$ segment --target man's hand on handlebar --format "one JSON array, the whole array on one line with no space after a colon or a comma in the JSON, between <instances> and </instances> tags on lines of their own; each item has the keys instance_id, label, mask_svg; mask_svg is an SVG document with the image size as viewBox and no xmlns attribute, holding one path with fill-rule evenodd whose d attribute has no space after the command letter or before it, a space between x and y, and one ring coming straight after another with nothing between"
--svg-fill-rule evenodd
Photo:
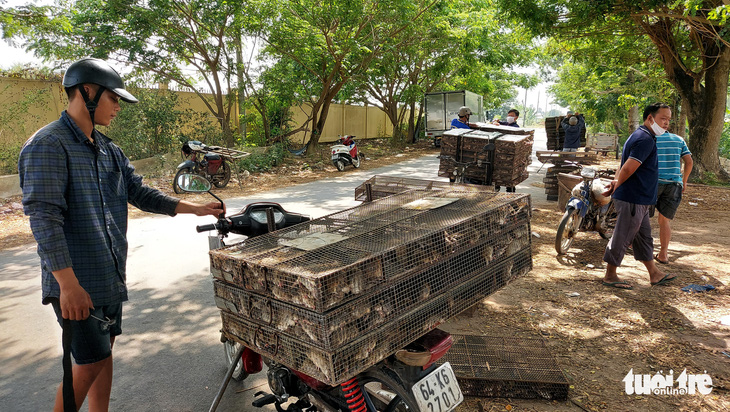
<instances>
[{"instance_id":1,"label":"man's hand on handlebar","mask_svg":"<svg viewBox=\"0 0 730 412\"><path fill-rule=\"evenodd\" d=\"M178 205L175 211L177 213L187 213L194 214L198 216L205 216L209 215L217 217L225 213L225 205L219 202L212 202L205 204L198 204L185 201L181 200Z\"/></svg>"}]
</instances>

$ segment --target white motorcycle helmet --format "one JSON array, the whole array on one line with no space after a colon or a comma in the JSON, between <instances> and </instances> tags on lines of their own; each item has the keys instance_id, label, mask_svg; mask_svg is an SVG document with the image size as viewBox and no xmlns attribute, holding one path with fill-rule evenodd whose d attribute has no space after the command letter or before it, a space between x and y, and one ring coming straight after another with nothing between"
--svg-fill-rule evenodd
<instances>
[{"instance_id":1,"label":"white motorcycle helmet","mask_svg":"<svg viewBox=\"0 0 730 412\"><path fill-rule=\"evenodd\" d=\"M465 106L462 106L459 110L458 112L458 116L461 117L473 114L469 107Z\"/></svg>"}]
</instances>

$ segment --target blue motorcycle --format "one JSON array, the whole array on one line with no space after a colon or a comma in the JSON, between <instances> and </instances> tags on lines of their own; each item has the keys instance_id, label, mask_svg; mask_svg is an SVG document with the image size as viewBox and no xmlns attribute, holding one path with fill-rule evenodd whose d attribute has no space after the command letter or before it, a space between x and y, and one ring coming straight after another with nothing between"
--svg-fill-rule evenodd
<instances>
[{"instance_id":1,"label":"blue motorcycle","mask_svg":"<svg viewBox=\"0 0 730 412\"><path fill-rule=\"evenodd\" d=\"M583 167L581 171L582 182L573 189L572 196L567 203L565 212L558 226L555 243L556 252L560 255L566 254L578 232L596 231L603 239L610 239L614 230L616 219L616 213L612 198L600 195L603 190L600 177L608 177L612 176L612 171L597 171L593 168Z\"/></svg>"}]
</instances>

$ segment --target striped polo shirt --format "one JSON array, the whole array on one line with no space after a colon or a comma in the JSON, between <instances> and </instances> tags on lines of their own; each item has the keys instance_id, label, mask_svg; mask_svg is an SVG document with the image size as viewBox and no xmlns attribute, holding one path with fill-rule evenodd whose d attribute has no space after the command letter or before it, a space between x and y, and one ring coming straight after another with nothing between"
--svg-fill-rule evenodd
<instances>
[{"instance_id":1,"label":"striped polo shirt","mask_svg":"<svg viewBox=\"0 0 730 412\"><path fill-rule=\"evenodd\" d=\"M666 132L656 138L659 172L659 183L669 183L676 182L682 184L682 179L681 164L680 160L683 155L691 154L683 138L673 133Z\"/></svg>"}]
</instances>

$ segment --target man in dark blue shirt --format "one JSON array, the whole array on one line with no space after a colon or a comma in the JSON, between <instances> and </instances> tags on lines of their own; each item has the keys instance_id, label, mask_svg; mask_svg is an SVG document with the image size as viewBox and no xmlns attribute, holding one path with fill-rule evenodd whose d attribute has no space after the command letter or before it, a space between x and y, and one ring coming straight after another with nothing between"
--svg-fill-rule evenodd
<instances>
[{"instance_id":1,"label":"man in dark blue shirt","mask_svg":"<svg viewBox=\"0 0 730 412\"><path fill-rule=\"evenodd\" d=\"M175 199L142 184L142 178L134 173L134 168L118 146L96 129L95 125L109 125L120 109L119 100L134 104L138 100L126 90L118 73L105 62L97 59L83 59L68 67L63 82L70 101L60 119L39 130L26 142L21 152L18 165L25 213L29 216L31 229L38 244L42 273L42 302L53 306L60 324L69 319L72 334L71 351L76 362L73 368L73 387L77 409L81 406L88 393L90 411L108 410L113 373L112 348L116 336L121 334L122 302L127 300L126 273L127 243L126 236L128 203L146 211L171 215L182 213L217 216L224 211L218 202L201 205ZM58 388L55 411L63 408L62 387Z\"/></svg>"},{"instance_id":2,"label":"man in dark blue shirt","mask_svg":"<svg viewBox=\"0 0 730 412\"><path fill-rule=\"evenodd\" d=\"M516 109L512 109L508 111L505 121L497 120L493 121L495 125L499 125L515 127L520 127L517 122L520 112Z\"/></svg>"},{"instance_id":3,"label":"man in dark blue shirt","mask_svg":"<svg viewBox=\"0 0 730 412\"><path fill-rule=\"evenodd\" d=\"M567 152L576 152L580 145L580 139L581 133L585 128L585 120L578 112L565 117L561 122L561 126L565 132L564 142L562 151Z\"/></svg>"},{"instance_id":4,"label":"man in dark blue shirt","mask_svg":"<svg viewBox=\"0 0 730 412\"><path fill-rule=\"evenodd\" d=\"M659 270L653 262L653 242L649 217L650 207L656 203L658 180L658 166L655 136L663 134L669 126L671 111L668 105L656 103L646 107L643 114L644 122L629 138L624 145L621 166L616 177L604 195L612 195L617 214L616 226L613 235L606 248L603 260L608 264L602 285L624 289L633 289L630 284L619 279L616 272L621 263L628 246L632 244L634 257L645 265L649 273L651 285L664 285L676 278Z\"/></svg>"}]
</instances>

